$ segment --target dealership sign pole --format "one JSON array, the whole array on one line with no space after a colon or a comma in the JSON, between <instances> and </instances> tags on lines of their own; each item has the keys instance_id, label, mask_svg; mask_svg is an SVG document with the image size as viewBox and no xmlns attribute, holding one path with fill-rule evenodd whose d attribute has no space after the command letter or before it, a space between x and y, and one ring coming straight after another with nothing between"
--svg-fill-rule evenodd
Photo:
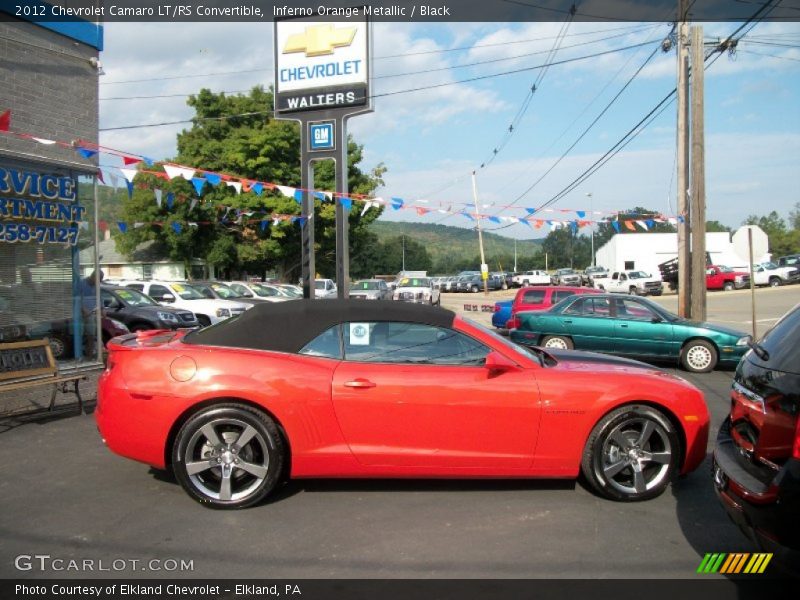
<instances>
[{"instance_id":1,"label":"dealership sign pole","mask_svg":"<svg viewBox=\"0 0 800 600\"><path fill-rule=\"evenodd\" d=\"M302 285L304 298L314 298L315 259L314 186L314 166L316 162L331 159L335 161L336 243L336 278L339 298L347 298L349 293L349 229L348 212L340 201L348 192L347 137L346 122L350 117L372 111L370 96L370 23L365 19L342 22L324 22L307 19L276 19L274 32L275 76L275 118L295 120L300 122L302 210Z\"/></svg>"}]
</instances>

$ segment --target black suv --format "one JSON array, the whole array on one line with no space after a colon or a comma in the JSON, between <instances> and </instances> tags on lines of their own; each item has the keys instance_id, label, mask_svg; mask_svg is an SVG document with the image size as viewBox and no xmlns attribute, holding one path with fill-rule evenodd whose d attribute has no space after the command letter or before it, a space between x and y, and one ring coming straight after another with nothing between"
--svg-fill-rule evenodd
<instances>
[{"instance_id":1,"label":"black suv","mask_svg":"<svg viewBox=\"0 0 800 600\"><path fill-rule=\"evenodd\" d=\"M459 292L471 292L476 293L483 290L484 288L482 276L478 274L459 279L457 287ZM487 280L487 290L498 290L502 288L503 280L500 276L490 276Z\"/></svg>"},{"instance_id":2,"label":"black suv","mask_svg":"<svg viewBox=\"0 0 800 600\"><path fill-rule=\"evenodd\" d=\"M148 296L130 288L102 285L101 290L101 303L107 315L112 318L122 322L132 331L159 329L170 329L199 327L199 323L193 312L160 305Z\"/></svg>"},{"instance_id":3,"label":"black suv","mask_svg":"<svg viewBox=\"0 0 800 600\"><path fill-rule=\"evenodd\" d=\"M790 568L800 570L800 304L780 319L758 344L752 344L751 349L741 360L735 373L731 395L731 413L720 429L713 459L713 478L718 497L731 518L761 548L775 554L775 558Z\"/></svg>"}]
</instances>

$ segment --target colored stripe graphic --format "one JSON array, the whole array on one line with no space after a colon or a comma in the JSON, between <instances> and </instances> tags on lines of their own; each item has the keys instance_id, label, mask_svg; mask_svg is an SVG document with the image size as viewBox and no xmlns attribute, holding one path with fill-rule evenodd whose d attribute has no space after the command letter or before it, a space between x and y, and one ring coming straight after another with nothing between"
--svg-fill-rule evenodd
<instances>
[{"instance_id":1,"label":"colored stripe graphic","mask_svg":"<svg viewBox=\"0 0 800 600\"><path fill-rule=\"evenodd\" d=\"M742 574L760 574L764 572L773 555L772 553L706 553L696 572L699 573Z\"/></svg>"}]
</instances>

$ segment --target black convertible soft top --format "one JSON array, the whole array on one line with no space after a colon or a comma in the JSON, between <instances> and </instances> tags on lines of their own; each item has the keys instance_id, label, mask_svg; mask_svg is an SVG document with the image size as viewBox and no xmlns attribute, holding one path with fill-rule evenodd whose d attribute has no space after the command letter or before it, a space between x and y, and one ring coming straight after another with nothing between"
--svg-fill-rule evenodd
<instances>
[{"instance_id":1,"label":"black convertible soft top","mask_svg":"<svg viewBox=\"0 0 800 600\"><path fill-rule=\"evenodd\" d=\"M410 322L442 327L451 327L456 313L445 309L412 303L383 301L323 299L315 300L300 299L276 303L259 303L238 317L207 328L190 333L183 338L183 343L192 344L243 348L296 353L317 336L337 324L348 322Z\"/></svg>"}]
</instances>

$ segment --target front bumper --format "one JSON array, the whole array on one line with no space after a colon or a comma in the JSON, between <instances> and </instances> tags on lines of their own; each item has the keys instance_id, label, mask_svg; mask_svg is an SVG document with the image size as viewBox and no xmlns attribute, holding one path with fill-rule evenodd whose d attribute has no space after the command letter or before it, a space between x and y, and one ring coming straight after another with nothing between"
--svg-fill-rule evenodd
<instances>
[{"instance_id":1,"label":"front bumper","mask_svg":"<svg viewBox=\"0 0 800 600\"><path fill-rule=\"evenodd\" d=\"M790 458L772 480L766 483L747 466L730 434L730 423L727 419L720 428L712 462L713 483L716 494L731 520L740 527L744 534L763 550L774 554L777 562L800 574L800 521L797 517L800 510L800 460Z\"/></svg>"}]
</instances>

